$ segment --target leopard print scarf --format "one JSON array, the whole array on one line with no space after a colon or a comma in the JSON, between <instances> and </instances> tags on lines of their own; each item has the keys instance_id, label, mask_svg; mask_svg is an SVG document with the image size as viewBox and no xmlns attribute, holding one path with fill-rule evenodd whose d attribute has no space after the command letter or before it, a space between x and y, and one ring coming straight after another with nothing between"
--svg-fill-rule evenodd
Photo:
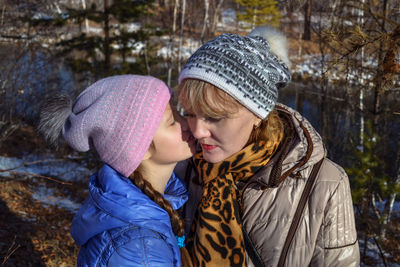
<instances>
[{"instance_id":1,"label":"leopard print scarf","mask_svg":"<svg viewBox=\"0 0 400 267\"><path fill-rule=\"evenodd\" d=\"M210 163L204 160L202 152L195 155L194 162L200 176L204 183L203 189L204 189L189 236L188 244L188 248L192 257L194 266L246 266L245 248L237 194L235 185L239 180L243 181L247 180L262 167L265 166L274 154L280 143L267 147L265 141L259 141L245 147L245 148L223 161L216 163Z\"/></svg>"}]
</instances>

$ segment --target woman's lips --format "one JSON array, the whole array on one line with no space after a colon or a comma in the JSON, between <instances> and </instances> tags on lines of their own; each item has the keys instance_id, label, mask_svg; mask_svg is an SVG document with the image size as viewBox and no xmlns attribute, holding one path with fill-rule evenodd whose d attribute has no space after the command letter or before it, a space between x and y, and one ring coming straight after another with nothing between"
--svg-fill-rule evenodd
<instances>
[{"instance_id":1,"label":"woman's lips","mask_svg":"<svg viewBox=\"0 0 400 267\"><path fill-rule=\"evenodd\" d=\"M208 151L210 151L216 148L218 146L213 145L203 144L201 144L202 149Z\"/></svg>"}]
</instances>

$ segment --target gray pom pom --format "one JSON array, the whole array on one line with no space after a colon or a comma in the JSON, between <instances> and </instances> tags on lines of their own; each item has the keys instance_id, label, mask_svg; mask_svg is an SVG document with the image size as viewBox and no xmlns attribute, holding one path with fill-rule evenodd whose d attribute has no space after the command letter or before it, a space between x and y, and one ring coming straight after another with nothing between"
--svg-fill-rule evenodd
<instances>
[{"instance_id":1,"label":"gray pom pom","mask_svg":"<svg viewBox=\"0 0 400 267\"><path fill-rule=\"evenodd\" d=\"M289 59L287 40L285 35L281 32L270 26L264 25L266 26L260 26L252 30L253 31L247 35L250 36L260 36L264 38L270 45L270 51L281 59L290 69L291 63Z\"/></svg>"},{"instance_id":2,"label":"gray pom pom","mask_svg":"<svg viewBox=\"0 0 400 267\"><path fill-rule=\"evenodd\" d=\"M45 138L49 143L57 147L59 138L65 123L72 112L72 100L70 96L66 95L55 95L45 100L42 105L40 112L40 121L38 126L38 130Z\"/></svg>"}]
</instances>

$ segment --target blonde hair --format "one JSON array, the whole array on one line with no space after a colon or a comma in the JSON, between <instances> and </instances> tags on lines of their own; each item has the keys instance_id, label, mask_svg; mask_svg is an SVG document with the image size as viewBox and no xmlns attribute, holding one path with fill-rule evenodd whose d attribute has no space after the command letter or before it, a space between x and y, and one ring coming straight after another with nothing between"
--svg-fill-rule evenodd
<instances>
[{"instance_id":1,"label":"blonde hair","mask_svg":"<svg viewBox=\"0 0 400 267\"><path fill-rule=\"evenodd\" d=\"M178 94L179 100L189 112L193 111L194 112L203 114L205 116L213 118L230 117L236 113L243 105L227 93L213 85L204 81L195 79L185 79L178 85ZM249 137L247 145L256 141L261 140L267 141L267 145L273 146L273 145L282 141L284 134L284 125L276 110L272 110L266 118L261 121L260 125L254 128Z\"/></svg>"},{"instance_id":2,"label":"blonde hair","mask_svg":"<svg viewBox=\"0 0 400 267\"><path fill-rule=\"evenodd\" d=\"M192 112L201 113L209 117L226 117L235 113L239 111L240 105L237 101L224 91L219 89L213 85L204 81L195 79L185 79L178 87L178 95L179 101L183 104L187 111Z\"/></svg>"}]
</instances>

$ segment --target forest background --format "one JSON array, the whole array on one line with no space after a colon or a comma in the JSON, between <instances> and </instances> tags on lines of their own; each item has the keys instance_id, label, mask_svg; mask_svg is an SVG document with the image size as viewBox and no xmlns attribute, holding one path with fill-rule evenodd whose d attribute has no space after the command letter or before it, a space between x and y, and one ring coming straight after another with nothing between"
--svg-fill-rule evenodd
<instances>
[{"instance_id":1,"label":"forest background","mask_svg":"<svg viewBox=\"0 0 400 267\"><path fill-rule=\"evenodd\" d=\"M0 0L0 171L0 265L5 266L74 266L79 248L73 242L69 230L73 216L86 196L88 176L100 166L96 156L91 153L77 153L65 146L55 149L46 145L35 129L41 102L46 96L61 92L76 96L89 85L100 78L112 75L129 73L152 75L164 80L174 89L177 85L177 77L186 59L204 42L222 33L231 32L245 35L258 25L269 24L284 32L288 38L293 77L292 84L280 92L280 101L295 108L308 118L321 134L327 147L329 157L346 168L350 178L361 254L362 266L399 266L400 262L400 135L400 2L395 0L295 0L291 1L255 0Z\"/></svg>"}]
</instances>

